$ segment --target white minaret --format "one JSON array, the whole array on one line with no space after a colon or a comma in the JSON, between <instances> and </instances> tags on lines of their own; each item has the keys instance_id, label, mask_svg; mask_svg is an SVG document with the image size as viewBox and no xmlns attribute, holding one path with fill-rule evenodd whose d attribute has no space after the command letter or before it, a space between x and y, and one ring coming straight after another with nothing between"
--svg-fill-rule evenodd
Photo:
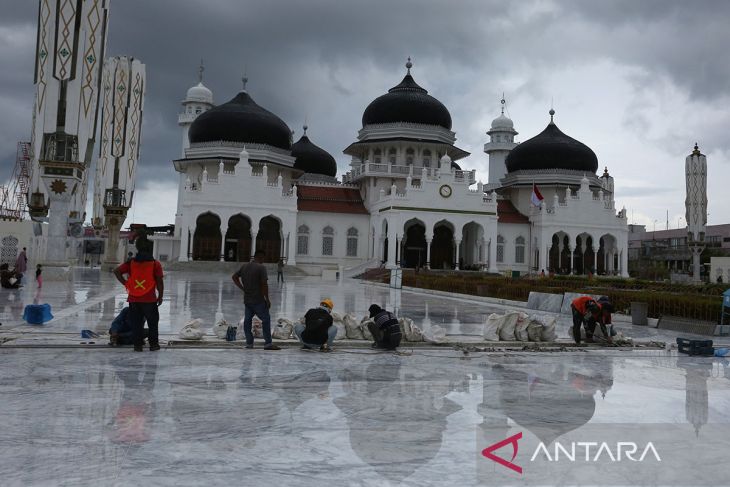
<instances>
[{"instance_id":1,"label":"white minaret","mask_svg":"<svg viewBox=\"0 0 730 487\"><path fill-rule=\"evenodd\" d=\"M181 102L182 110L178 116L178 123L181 128L182 136L181 143L181 157L185 159L185 152L189 145L189 140L188 135L189 129L195 119L202 113L214 107L213 95L211 90L206 87L203 83L203 79L204 67L202 59L198 71L198 84L188 89L185 99ZM182 220L182 204L186 181L187 174L183 171L179 173L179 182L176 215L175 216L175 235L179 238Z\"/></svg>"},{"instance_id":2,"label":"white minaret","mask_svg":"<svg viewBox=\"0 0 730 487\"><path fill-rule=\"evenodd\" d=\"M94 149L101 73L106 44L109 4L109 0L40 0L34 80L36 89L31 140L31 151L33 174L29 190L29 212L34 219L42 219L49 215L49 230L46 263L52 265L68 265L67 252L69 221L82 221L85 206L86 170L90 165Z\"/></svg>"},{"instance_id":3,"label":"white minaret","mask_svg":"<svg viewBox=\"0 0 730 487\"><path fill-rule=\"evenodd\" d=\"M696 143L691 154L687 156L685 162L686 184L686 198L685 202L688 239L688 245L692 252L693 264L693 282L700 282L700 255L704 249L705 234L707 221L707 165L706 156L701 153Z\"/></svg>"},{"instance_id":4,"label":"white minaret","mask_svg":"<svg viewBox=\"0 0 730 487\"><path fill-rule=\"evenodd\" d=\"M505 163L507 156L512 149L518 145L514 141L514 136L518 134L514 129L512 120L504 115L505 103L504 96L501 101L502 106L501 111L501 115L492 121L491 128L487 133L490 137L490 141L484 145L484 152L488 154L489 158L489 163L488 188L492 189L500 185L500 179L504 178L506 174L506 168Z\"/></svg>"},{"instance_id":5,"label":"white minaret","mask_svg":"<svg viewBox=\"0 0 730 487\"><path fill-rule=\"evenodd\" d=\"M118 264L117 254L119 239L119 232L126 218L127 212L133 201L135 185L135 176L140 150L141 130L146 84L146 74L145 65L133 58L123 57L115 57L105 60L102 78L102 93L103 105L101 125L99 157L96 165L92 224L96 227L106 227L108 238L104 261L106 266L112 267Z\"/></svg>"},{"instance_id":6,"label":"white minaret","mask_svg":"<svg viewBox=\"0 0 730 487\"><path fill-rule=\"evenodd\" d=\"M604 192L605 193L609 193L613 196L614 190L614 179L609 173L607 167L605 167L604 172L600 179L601 186Z\"/></svg>"},{"instance_id":7,"label":"white minaret","mask_svg":"<svg viewBox=\"0 0 730 487\"><path fill-rule=\"evenodd\" d=\"M185 99L181 102L182 110L178 117L178 123L182 130L182 140L181 157L185 158L185 149L189 148L188 132L191 125L198 115L214 107L212 91L203 84L203 77L204 67L202 59L198 72L198 76L199 80L198 84L188 89Z\"/></svg>"}]
</instances>

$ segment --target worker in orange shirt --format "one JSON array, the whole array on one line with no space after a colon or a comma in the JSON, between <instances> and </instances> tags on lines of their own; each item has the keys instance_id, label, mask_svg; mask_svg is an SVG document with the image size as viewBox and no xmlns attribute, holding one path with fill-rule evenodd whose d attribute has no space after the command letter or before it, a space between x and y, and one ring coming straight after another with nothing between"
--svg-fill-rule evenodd
<instances>
[{"instance_id":1,"label":"worker in orange shirt","mask_svg":"<svg viewBox=\"0 0 730 487\"><path fill-rule=\"evenodd\" d=\"M593 336L597 322L599 324L604 335L607 339L608 343L612 343L612 339L606 327L606 323L611 323L610 315L612 307L607 297L601 297L598 302L593 298L589 296L582 296L575 299L571 302L571 307L573 319L573 334L576 344L580 344L581 340L581 324L585 328L586 334L586 343L594 343Z\"/></svg>"}]
</instances>

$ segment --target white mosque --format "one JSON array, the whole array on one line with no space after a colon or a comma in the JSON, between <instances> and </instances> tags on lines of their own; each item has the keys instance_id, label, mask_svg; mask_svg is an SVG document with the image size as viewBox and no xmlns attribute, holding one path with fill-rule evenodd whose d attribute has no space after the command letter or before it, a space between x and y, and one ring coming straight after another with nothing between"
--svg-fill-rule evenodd
<instances>
[{"instance_id":1,"label":"white mosque","mask_svg":"<svg viewBox=\"0 0 730 487\"><path fill-rule=\"evenodd\" d=\"M182 130L182 154L172 164L180 175L174 236L155 236L157 258L170 261L248 261L255 249L264 249L268 263L284 260L314 275L339 266L351 268L380 266L440 269L468 269L506 273L550 272L615 274L627 277L628 229L625 210L616 211L613 179L606 170L598 177L598 158L588 146L564 134L554 123L554 110L544 131L518 145L513 122L503 113L492 122L484 149L489 158L489 182L476 182L476 172L463 167L469 153L458 147L449 110L414 81L410 59L402 81L366 106L357 138L342 151L351 158L349 170L338 179L335 158L309 140L306 125L300 140L293 142L290 127L276 115L257 104L245 87L228 102L215 106L212 92L201 81L187 91L178 120ZM535 186L544 198L537 206L532 192Z\"/></svg>"}]
</instances>

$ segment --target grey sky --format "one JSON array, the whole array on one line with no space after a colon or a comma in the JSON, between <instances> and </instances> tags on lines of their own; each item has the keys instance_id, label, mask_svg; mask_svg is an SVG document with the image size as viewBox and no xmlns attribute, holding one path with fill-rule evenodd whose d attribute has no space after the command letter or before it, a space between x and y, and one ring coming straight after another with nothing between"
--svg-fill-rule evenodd
<instances>
[{"instance_id":1,"label":"grey sky","mask_svg":"<svg viewBox=\"0 0 730 487\"><path fill-rule=\"evenodd\" d=\"M132 55L147 64L148 84L136 205L127 222L172 223L177 178L170 161L180 154L180 133L175 120L186 89L196 82L198 59L205 58L205 84L213 90L216 103L228 101L240 88L240 77L246 65L250 93L258 103L280 116L299 135L306 116L312 140L336 156L342 173L348 162L341 152L356 136L366 104L401 80L407 55L413 57L415 79L450 109L459 146L473 153L461 166L478 169L480 179L487 180L487 158L482 149L491 120L499 114L499 100L504 90L520 141L531 138L545 127L552 98L559 128L590 146L616 179L618 205L628 207L635 221L663 228L668 209L671 227L684 212L684 159L696 140L709 160L709 207L711 223L730 222L723 181L730 179L730 64L728 60L730 2L665 0L561 1L370 1L111 0L108 55ZM16 140L28 140L33 93L32 70L35 45L37 1L0 0L0 62L0 160L5 177L14 157Z\"/></svg>"}]
</instances>

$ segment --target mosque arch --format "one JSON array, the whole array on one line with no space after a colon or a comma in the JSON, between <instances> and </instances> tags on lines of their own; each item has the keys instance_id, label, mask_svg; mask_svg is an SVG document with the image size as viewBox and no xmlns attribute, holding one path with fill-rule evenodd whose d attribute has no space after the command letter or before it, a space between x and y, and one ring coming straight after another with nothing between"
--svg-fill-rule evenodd
<instances>
[{"instance_id":1,"label":"mosque arch","mask_svg":"<svg viewBox=\"0 0 730 487\"><path fill-rule=\"evenodd\" d=\"M482 225L474 221L471 221L463 225L461 232L462 238L460 245L459 256L459 265L461 269L480 267L485 260L484 233L484 229Z\"/></svg>"},{"instance_id":2,"label":"mosque arch","mask_svg":"<svg viewBox=\"0 0 730 487\"><path fill-rule=\"evenodd\" d=\"M272 215L268 215L260 220L258 233L256 239L256 251L260 250L264 250L264 262L271 263L278 262L282 254L282 248L281 221Z\"/></svg>"},{"instance_id":3,"label":"mosque arch","mask_svg":"<svg viewBox=\"0 0 730 487\"><path fill-rule=\"evenodd\" d=\"M453 269L455 264L454 258L455 252L454 228L452 224L445 220L443 220L434 224L433 237L431 244L431 269Z\"/></svg>"},{"instance_id":4,"label":"mosque arch","mask_svg":"<svg viewBox=\"0 0 730 487\"><path fill-rule=\"evenodd\" d=\"M251 257L252 236L251 235L251 221L249 217L239 213L230 217L228 221L228 225L225 237L224 254L225 261L246 262L250 261Z\"/></svg>"},{"instance_id":5,"label":"mosque arch","mask_svg":"<svg viewBox=\"0 0 730 487\"><path fill-rule=\"evenodd\" d=\"M426 266L428 259L428 255L426 235L426 226L424 222L419 219L415 218L407 221L404 225L404 237L403 241L402 262L404 267L413 268Z\"/></svg>"},{"instance_id":6,"label":"mosque arch","mask_svg":"<svg viewBox=\"0 0 730 487\"><path fill-rule=\"evenodd\" d=\"M211 212L206 212L199 215L196 220L196 225L193 240L193 260L214 261L218 261L220 257L221 243L222 238L220 226L222 221L219 216Z\"/></svg>"}]
</instances>

